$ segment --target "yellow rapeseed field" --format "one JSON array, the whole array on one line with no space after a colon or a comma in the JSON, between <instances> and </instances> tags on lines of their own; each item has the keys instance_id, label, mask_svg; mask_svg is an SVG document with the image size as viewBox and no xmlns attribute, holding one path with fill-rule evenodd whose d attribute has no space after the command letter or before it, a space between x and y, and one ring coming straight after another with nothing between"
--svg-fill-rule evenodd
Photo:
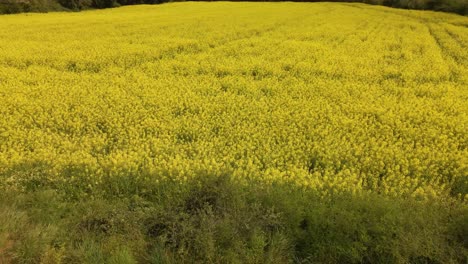
<instances>
[{"instance_id":1,"label":"yellow rapeseed field","mask_svg":"<svg viewBox=\"0 0 468 264\"><path fill-rule=\"evenodd\" d=\"M468 17L432 12L400 10L360 4L314 3L196 3L188 2L151 6L137 6L77 13L26 14L0 16L0 186L24 190L34 185L55 187L74 186L87 193L110 180L128 178L141 182L156 182L169 179L181 182L208 174L230 174L237 181L285 182L313 189L325 196L335 193L349 192L353 193L376 192L390 196L426 199L466 198L468 170ZM139 192L152 192L143 188Z\"/></svg>"}]
</instances>

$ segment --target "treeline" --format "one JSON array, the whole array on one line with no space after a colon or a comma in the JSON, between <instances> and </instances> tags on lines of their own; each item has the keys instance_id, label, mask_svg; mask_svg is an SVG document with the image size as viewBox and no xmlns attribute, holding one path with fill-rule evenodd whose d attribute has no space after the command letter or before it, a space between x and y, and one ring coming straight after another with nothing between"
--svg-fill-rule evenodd
<instances>
[{"instance_id":1,"label":"treeline","mask_svg":"<svg viewBox=\"0 0 468 264\"><path fill-rule=\"evenodd\" d=\"M26 12L70 11L77 11L89 9L96 9L117 7L123 5L148 4L157 4L175 1L173 0L0 0L0 14L8 14ZM468 15L468 0L330 0L337 2L361 2L371 4L400 8L424 10L434 10L439 11L452 12L464 15ZM292 0L299 2L318 2L321 0ZM280 0L260 0L261 1L282 1ZM258 0L249 0L254 2ZM182 1L184 0L175 0Z\"/></svg>"},{"instance_id":2,"label":"treeline","mask_svg":"<svg viewBox=\"0 0 468 264\"><path fill-rule=\"evenodd\" d=\"M159 4L165 2L169 2L169 0L0 0L0 14L10 14L26 12L38 12L61 11L78 11L90 9L99 9L117 7L123 5L148 4Z\"/></svg>"},{"instance_id":3,"label":"treeline","mask_svg":"<svg viewBox=\"0 0 468 264\"><path fill-rule=\"evenodd\" d=\"M468 0L361 0L357 0L355 1L351 0L351 2L361 2L369 4L381 5L391 7L408 9L425 10L431 10L449 12L457 13L463 15L468 15ZM342 2L341 0L337 2Z\"/></svg>"}]
</instances>

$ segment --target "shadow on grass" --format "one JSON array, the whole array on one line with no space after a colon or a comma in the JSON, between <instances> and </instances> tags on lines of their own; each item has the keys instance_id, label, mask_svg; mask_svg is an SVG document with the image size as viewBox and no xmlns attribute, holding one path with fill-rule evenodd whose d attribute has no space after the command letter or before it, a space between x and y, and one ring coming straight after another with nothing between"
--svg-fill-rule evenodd
<instances>
[{"instance_id":1,"label":"shadow on grass","mask_svg":"<svg viewBox=\"0 0 468 264\"><path fill-rule=\"evenodd\" d=\"M46 181L20 192L4 186L0 196L0 248L12 263L466 263L468 254L468 212L465 204L436 201L428 203L406 199L390 198L372 194L358 195L342 194L323 199L315 192L281 184L267 185L257 182L242 184L235 182L228 174L220 175L202 175L183 184L172 181L152 181L147 177L118 176L105 178L101 185L79 189L89 185L85 177L78 181L60 182ZM78 166L67 174L79 175L83 173ZM32 179L36 179L37 174L31 174ZM143 188L151 192L140 192Z\"/></svg>"}]
</instances>

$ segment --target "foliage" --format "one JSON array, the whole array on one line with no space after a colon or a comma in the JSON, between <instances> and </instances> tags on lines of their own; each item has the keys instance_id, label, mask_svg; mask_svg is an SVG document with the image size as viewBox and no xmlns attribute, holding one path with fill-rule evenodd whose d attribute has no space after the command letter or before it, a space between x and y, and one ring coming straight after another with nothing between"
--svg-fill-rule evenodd
<instances>
[{"instance_id":1,"label":"foliage","mask_svg":"<svg viewBox=\"0 0 468 264\"><path fill-rule=\"evenodd\" d=\"M426 203L372 195L356 196L340 195L322 199L309 190L293 188L283 185L267 186L253 182L247 186L239 185L226 176L216 176L200 175L204 183L192 182L180 191L178 184L165 183L157 186L159 193L144 197L136 195L109 199L98 198L72 201L54 191L44 190L22 194L9 191L2 192L0 198L0 239L0 247L9 263L255 263L465 263L468 256L466 237L468 212L466 207L454 204ZM206 199L203 203L195 202Z\"/></svg>"},{"instance_id":2,"label":"foliage","mask_svg":"<svg viewBox=\"0 0 468 264\"><path fill-rule=\"evenodd\" d=\"M108 8L117 7L123 5L148 4L158 4L170 2L183 2L186 0L0 0L0 14L8 14L24 12L42 12L62 10L63 8L76 11L94 8ZM468 0L331 0L331 2L358 2L399 8L425 10L431 10L457 13L463 15L468 15ZM278 2L282 0L250 0L253 2ZM320 2L320 0L293 0L293 2ZM243 1L241 0L231 0L234 1Z\"/></svg>"},{"instance_id":3,"label":"foliage","mask_svg":"<svg viewBox=\"0 0 468 264\"><path fill-rule=\"evenodd\" d=\"M55 0L4 0L0 2L0 14L11 14L25 12L40 12L57 11L61 11L65 9Z\"/></svg>"}]
</instances>

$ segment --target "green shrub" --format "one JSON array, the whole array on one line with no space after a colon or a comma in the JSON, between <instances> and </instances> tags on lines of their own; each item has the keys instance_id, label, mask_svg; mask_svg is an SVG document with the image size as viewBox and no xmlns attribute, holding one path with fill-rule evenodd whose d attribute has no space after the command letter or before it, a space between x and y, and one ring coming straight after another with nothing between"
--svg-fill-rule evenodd
<instances>
[{"instance_id":1,"label":"green shrub","mask_svg":"<svg viewBox=\"0 0 468 264\"><path fill-rule=\"evenodd\" d=\"M20 3L15 1L6 1L4 2L0 2L0 14L12 14L19 13L27 11L24 3Z\"/></svg>"},{"instance_id":2,"label":"green shrub","mask_svg":"<svg viewBox=\"0 0 468 264\"><path fill-rule=\"evenodd\" d=\"M58 0L61 5L66 8L72 10L77 11L91 8L93 4L93 0Z\"/></svg>"}]
</instances>

